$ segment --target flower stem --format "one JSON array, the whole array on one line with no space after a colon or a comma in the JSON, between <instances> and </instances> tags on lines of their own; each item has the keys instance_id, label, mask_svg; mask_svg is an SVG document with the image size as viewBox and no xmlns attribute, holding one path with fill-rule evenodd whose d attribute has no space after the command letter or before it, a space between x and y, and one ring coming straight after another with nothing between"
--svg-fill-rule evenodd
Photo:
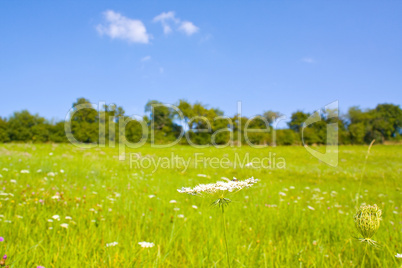
<instances>
[{"instance_id":1,"label":"flower stem","mask_svg":"<svg viewBox=\"0 0 402 268\"><path fill-rule=\"evenodd\" d=\"M222 209L222 218L224 233L224 237L226 249L227 263L229 268L230 268L230 261L228 247L226 233L226 224L224 210L224 204L221 205Z\"/></svg>"},{"instance_id":2,"label":"flower stem","mask_svg":"<svg viewBox=\"0 0 402 268\"><path fill-rule=\"evenodd\" d=\"M356 207L358 207L358 201L360 196L360 192L364 175L368 158L370 153L371 148L373 145L375 141L375 139L373 139L368 148L368 150L366 154L364 163L363 168L361 174L360 182L358 190L356 197Z\"/></svg>"},{"instance_id":3,"label":"flower stem","mask_svg":"<svg viewBox=\"0 0 402 268\"><path fill-rule=\"evenodd\" d=\"M366 258L368 244L366 244L364 252L364 256L362 262L361 267L364 267L365 258Z\"/></svg>"}]
</instances>

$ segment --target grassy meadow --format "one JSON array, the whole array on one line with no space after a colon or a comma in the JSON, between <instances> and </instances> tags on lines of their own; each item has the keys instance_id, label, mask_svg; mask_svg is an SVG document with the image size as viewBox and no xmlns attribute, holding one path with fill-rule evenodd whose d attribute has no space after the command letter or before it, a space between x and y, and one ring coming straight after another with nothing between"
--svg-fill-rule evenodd
<instances>
[{"instance_id":1,"label":"grassy meadow","mask_svg":"<svg viewBox=\"0 0 402 268\"><path fill-rule=\"evenodd\" d=\"M261 149L246 147L197 149L187 146L158 149L147 146L137 149L126 149L126 161L119 161L118 149L110 148L81 149L68 144L0 144L0 237L5 238L0 244L0 255L7 255L6 265L15 267L227 267L220 208L211 206L213 198L195 196L179 193L177 189L215 182L223 177L241 180L253 177L259 179L258 183L231 196L232 203L225 209L228 246L232 267L361 267L364 257L364 267L401 267L402 259L395 258L396 253L402 253L402 146L372 146L363 179L361 177L368 146L340 146L339 151L339 166L334 168L320 162L301 147L269 147ZM365 245L359 241L353 218L357 208L363 203L378 205L383 211L383 221L374 239L381 244L379 248L368 247L365 256ZM163 167L137 167L129 160L170 158L173 154L193 161L187 169L172 163ZM247 167L232 167L235 156L266 157L271 153L271 168ZM201 153L203 157L229 158L229 167L216 168L208 165L195 165L194 153ZM286 165L279 168L273 165L274 159L285 161ZM138 243L144 241L154 243L154 247L143 248Z\"/></svg>"}]
</instances>

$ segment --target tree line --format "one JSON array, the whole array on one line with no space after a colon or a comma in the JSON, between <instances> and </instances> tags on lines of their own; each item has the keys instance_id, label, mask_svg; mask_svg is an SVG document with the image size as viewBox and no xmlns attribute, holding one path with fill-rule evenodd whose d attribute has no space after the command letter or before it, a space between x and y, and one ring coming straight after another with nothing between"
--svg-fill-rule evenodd
<instances>
[{"instance_id":1,"label":"tree line","mask_svg":"<svg viewBox=\"0 0 402 268\"><path fill-rule=\"evenodd\" d=\"M260 145L302 145L302 133L305 144L326 144L338 141L339 144L366 144L375 139L379 142L393 141L397 142L402 140L402 110L399 105L389 104L379 104L373 109L361 109L355 106L348 109L346 113L335 117L329 115L335 111L325 110L320 112L308 113L299 110L291 114L287 129L276 129L275 124L283 115L279 112L268 110L260 115L250 118L238 115L226 116L220 109L211 108L199 102L191 103L185 100L180 100L174 105L165 105L155 100L149 101L145 106L145 115L134 120L128 116L122 107L115 105L105 105L96 110L86 98L79 98L72 106L72 111L69 118L71 133L75 140L85 143L117 144L121 138L133 143L143 141L164 144L171 143L184 136L178 143L182 144L203 145L211 144L222 145L233 143ZM65 132L65 121L52 122L36 114L24 110L15 113L7 118L0 118L0 142L63 143L70 142ZM330 124L337 128L338 137L328 137L327 129ZM319 120L303 128L303 123L313 116L318 116Z\"/></svg>"}]
</instances>

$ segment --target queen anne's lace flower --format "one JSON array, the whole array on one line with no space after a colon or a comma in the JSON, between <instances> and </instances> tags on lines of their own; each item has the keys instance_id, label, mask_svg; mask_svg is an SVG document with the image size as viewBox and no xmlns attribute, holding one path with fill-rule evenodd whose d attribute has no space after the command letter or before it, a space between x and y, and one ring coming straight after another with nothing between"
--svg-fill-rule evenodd
<instances>
[{"instance_id":1,"label":"queen anne's lace flower","mask_svg":"<svg viewBox=\"0 0 402 268\"><path fill-rule=\"evenodd\" d=\"M138 244L143 248L150 248L154 247L154 243L150 242L145 242L145 241L143 242L139 242Z\"/></svg>"},{"instance_id":2,"label":"queen anne's lace flower","mask_svg":"<svg viewBox=\"0 0 402 268\"><path fill-rule=\"evenodd\" d=\"M381 209L379 209L377 205L369 206L371 205L362 205L354 216L355 224L357 229L363 237L359 240L362 242L366 242L370 244L376 246L377 242L371 239L380 227L380 223L382 219L382 213Z\"/></svg>"},{"instance_id":3,"label":"queen anne's lace flower","mask_svg":"<svg viewBox=\"0 0 402 268\"><path fill-rule=\"evenodd\" d=\"M244 188L249 188L259 181L252 177L243 181L239 181L235 178L231 181L228 179L223 177L221 178L227 180L226 182L220 181L215 182L217 183L205 184L199 184L193 188L183 187L182 189L178 189L178 192L201 196L206 195L217 199L211 204L214 206L219 206L222 210L222 219L224 234L226 252L228 267L230 267L230 260L227 241L226 236L226 226L224 214L225 206L228 206L231 200L227 198L227 195L238 192ZM181 213L178 217L185 217ZM193 206L194 210L199 207Z\"/></svg>"},{"instance_id":4,"label":"queen anne's lace flower","mask_svg":"<svg viewBox=\"0 0 402 268\"><path fill-rule=\"evenodd\" d=\"M111 242L113 243L108 243L107 242L106 247L113 247L119 244L117 243L119 242Z\"/></svg>"},{"instance_id":5,"label":"queen anne's lace flower","mask_svg":"<svg viewBox=\"0 0 402 268\"><path fill-rule=\"evenodd\" d=\"M244 188L249 188L259 180L252 177L243 181L238 181L234 177L234 180L226 182L221 181L215 182L217 183L205 184L200 184L196 186L193 188L183 187L182 189L178 189L178 192L183 193L191 194L192 195L213 194L225 192L225 191L230 192L235 192L239 191Z\"/></svg>"}]
</instances>

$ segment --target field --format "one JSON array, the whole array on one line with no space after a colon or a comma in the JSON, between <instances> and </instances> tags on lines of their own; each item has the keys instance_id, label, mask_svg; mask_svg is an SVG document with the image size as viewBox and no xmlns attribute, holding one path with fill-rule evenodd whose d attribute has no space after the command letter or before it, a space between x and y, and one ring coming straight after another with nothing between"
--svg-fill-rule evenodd
<instances>
[{"instance_id":1,"label":"field","mask_svg":"<svg viewBox=\"0 0 402 268\"><path fill-rule=\"evenodd\" d=\"M363 178L362 173L368 146L344 146L339 148L339 166L335 168L321 163L301 147L282 147L258 149L249 147L196 149L189 146L178 146L162 149L147 147L127 150L125 162L118 159L118 150L113 148L80 149L71 145L4 144L0 146L0 237L5 238L0 244L0 255L7 254L6 264L15 267L227 267L221 209L211 206L214 198L187 195L176 191L184 186L193 187L200 183L211 183L226 178L242 180L253 176L260 180L257 184L230 196L231 202L225 211L229 255L232 267L361 267L364 260L364 267L401 267L402 260L395 258L396 253L402 253L402 147L376 145L371 148ZM357 208L362 203L378 205L383 211L383 219L378 232L373 238L380 244L379 248L367 247L359 241L353 218ZM271 153L271 168L233 166L236 157L267 157ZM228 158L228 166L219 168L195 162L195 153L199 153L204 157ZM192 161L188 169L173 163L172 154ZM165 166L154 167L150 161L165 158ZM155 247L144 248L137 244L142 241L153 242Z\"/></svg>"}]
</instances>

